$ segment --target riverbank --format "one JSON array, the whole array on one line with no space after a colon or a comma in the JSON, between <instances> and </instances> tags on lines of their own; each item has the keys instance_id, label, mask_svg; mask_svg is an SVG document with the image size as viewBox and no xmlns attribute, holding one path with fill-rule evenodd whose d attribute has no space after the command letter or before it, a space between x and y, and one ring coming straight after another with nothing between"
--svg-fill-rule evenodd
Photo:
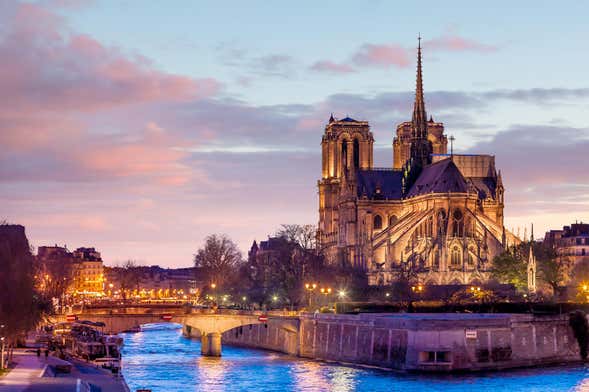
<instances>
[{"instance_id":1,"label":"riverbank","mask_svg":"<svg viewBox=\"0 0 589 392\"><path fill-rule=\"evenodd\" d=\"M372 366L395 370L425 372L453 372L498 370L579 362L578 344L568 323L568 315L553 315L539 316L520 314L447 314L365 314L353 315L301 314L298 330L284 328L280 323L250 325L223 332L222 344L276 351L311 359ZM185 333L190 337L189 330L185 326Z\"/></svg>"},{"instance_id":2,"label":"riverbank","mask_svg":"<svg viewBox=\"0 0 589 392\"><path fill-rule=\"evenodd\" d=\"M9 373L0 379L0 391L5 392L57 392L80 391L130 392L122 376L113 376L111 373L80 361L75 360L67 361L72 364L70 373L56 373L54 370L56 366L63 365L64 361L52 356L46 357L37 357L35 349L14 349L14 366Z\"/></svg>"}]
</instances>

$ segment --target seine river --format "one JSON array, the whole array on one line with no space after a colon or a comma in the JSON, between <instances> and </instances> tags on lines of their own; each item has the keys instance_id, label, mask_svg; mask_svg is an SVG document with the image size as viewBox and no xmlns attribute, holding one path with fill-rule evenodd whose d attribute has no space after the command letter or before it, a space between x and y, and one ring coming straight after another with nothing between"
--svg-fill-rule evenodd
<instances>
[{"instance_id":1,"label":"seine river","mask_svg":"<svg viewBox=\"0 0 589 392\"><path fill-rule=\"evenodd\" d=\"M200 356L200 344L198 340L183 338L180 329L167 325L148 325L143 332L132 334L123 334L125 345L123 351L123 373L131 391L141 388L148 388L155 392L192 391L408 391L442 391L446 392L461 391L477 392L486 391L589 391L589 368L581 366L564 367L472 375L450 376L424 376L342 366L298 359L284 355L269 352L223 346L223 358L206 358Z\"/></svg>"}]
</instances>

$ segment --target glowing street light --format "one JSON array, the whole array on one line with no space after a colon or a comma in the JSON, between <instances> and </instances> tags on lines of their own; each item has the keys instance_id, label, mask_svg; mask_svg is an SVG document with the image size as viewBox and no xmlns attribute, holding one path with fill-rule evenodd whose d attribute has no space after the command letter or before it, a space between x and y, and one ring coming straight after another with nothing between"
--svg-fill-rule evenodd
<instances>
[{"instance_id":1,"label":"glowing street light","mask_svg":"<svg viewBox=\"0 0 589 392\"><path fill-rule=\"evenodd\" d=\"M338 295L339 298L341 299L345 298L347 294L345 290L339 290Z\"/></svg>"}]
</instances>

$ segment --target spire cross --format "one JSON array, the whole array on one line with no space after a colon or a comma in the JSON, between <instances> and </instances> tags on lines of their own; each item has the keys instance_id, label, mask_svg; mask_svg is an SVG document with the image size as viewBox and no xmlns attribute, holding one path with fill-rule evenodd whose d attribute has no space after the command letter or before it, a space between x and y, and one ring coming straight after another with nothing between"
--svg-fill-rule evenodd
<instances>
[{"instance_id":1,"label":"spire cross","mask_svg":"<svg viewBox=\"0 0 589 392\"><path fill-rule=\"evenodd\" d=\"M451 145L451 156L453 156L453 143L455 139L455 138L452 134L449 138Z\"/></svg>"}]
</instances>

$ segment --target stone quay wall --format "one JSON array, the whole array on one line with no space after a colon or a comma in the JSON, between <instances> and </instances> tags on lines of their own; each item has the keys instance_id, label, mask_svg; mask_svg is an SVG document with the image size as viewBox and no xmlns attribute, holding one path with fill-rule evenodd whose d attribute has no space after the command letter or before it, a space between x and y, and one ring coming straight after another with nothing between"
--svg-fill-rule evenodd
<instances>
[{"instance_id":1,"label":"stone quay wall","mask_svg":"<svg viewBox=\"0 0 589 392\"><path fill-rule=\"evenodd\" d=\"M222 342L226 344L277 351L306 358L376 366L393 369L415 371L434 371L491 370L574 362L580 360L578 345L568 324L568 315L550 316L536 316L524 314L362 314L358 315L304 314L300 316L300 325L298 333L282 329L278 326L266 325L243 326L223 333Z\"/></svg>"}]
</instances>

